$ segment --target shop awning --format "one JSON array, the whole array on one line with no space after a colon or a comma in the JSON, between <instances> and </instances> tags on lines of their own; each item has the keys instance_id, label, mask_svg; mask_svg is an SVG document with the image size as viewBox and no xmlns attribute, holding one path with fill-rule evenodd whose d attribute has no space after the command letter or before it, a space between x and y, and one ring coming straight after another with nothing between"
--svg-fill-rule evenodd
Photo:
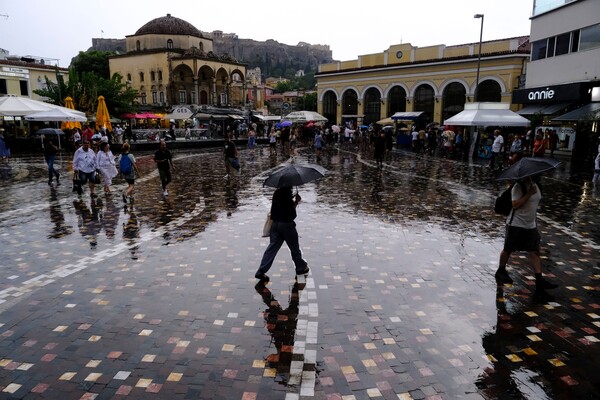
<instances>
[{"instance_id":1,"label":"shop awning","mask_svg":"<svg viewBox=\"0 0 600 400\"><path fill-rule=\"evenodd\" d=\"M545 115L550 115L554 114L563 109L569 106L571 103L561 102L563 103L547 104L532 104L525 107L517 112L517 114L522 115L533 115L539 113Z\"/></svg>"},{"instance_id":2,"label":"shop awning","mask_svg":"<svg viewBox=\"0 0 600 400\"><path fill-rule=\"evenodd\" d=\"M596 102L587 104L577 109L552 119L552 121L567 121L590 120L600 120L600 102Z\"/></svg>"},{"instance_id":3,"label":"shop awning","mask_svg":"<svg viewBox=\"0 0 600 400\"><path fill-rule=\"evenodd\" d=\"M422 113L423 115L423 111L418 111L414 112L397 112L391 116L392 120L416 120Z\"/></svg>"},{"instance_id":4,"label":"shop awning","mask_svg":"<svg viewBox=\"0 0 600 400\"><path fill-rule=\"evenodd\" d=\"M529 126L530 122L529 120L514 112L509 109L509 104L505 103L487 102L482 102L478 103L471 103L465 104L465 109L452 117L444 121L444 125L461 126Z\"/></svg>"},{"instance_id":5,"label":"shop awning","mask_svg":"<svg viewBox=\"0 0 600 400\"><path fill-rule=\"evenodd\" d=\"M233 119L236 120L243 120L244 118L242 116L233 114L227 115L230 116L228 117Z\"/></svg>"}]
</instances>

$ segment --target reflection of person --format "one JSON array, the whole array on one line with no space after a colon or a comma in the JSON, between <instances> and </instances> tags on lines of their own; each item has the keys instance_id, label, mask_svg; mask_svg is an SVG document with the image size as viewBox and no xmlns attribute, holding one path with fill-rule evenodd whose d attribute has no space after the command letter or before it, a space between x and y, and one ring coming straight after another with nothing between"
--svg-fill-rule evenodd
<instances>
[{"instance_id":1,"label":"reflection of person","mask_svg":"<svg viewBox=\"0 0 600 400\"><path fill-rule=\"evenodd\" d=\"M504 247L500 254L499 265L498 269L494 275L498 284L512 284L513 281L506 270L506 265L512 252L519 251L525 251L529 252L531 262L535 273L536 285L536 290L553 289L557 287L557 285L546 280L542 276L542 271L540 255L540 235L538 231L536 221L538 205L542 197L539 189L536 183L530 178L522 182L524 185L524 192L519 183L514 185L511 192L513 209L507 217L506 224L506 233Z\"/></svg>"},{"instance_id":2,"label":"reflection of person","mask_svg":"<svg viewBox=\"0 0 600 400\"><path fill-rule=\"evenodd\" d=\"M154 161L156 162L160 177L163 194L164 196L168 196L167 185L172 181L171 170L175 170L172 160L172 156L170 152L167 148L165 139L160 141L159 149L155 153L154 157Z\"/></svg>"},{"instance_id":3,"label":"reflection of person","mask_svg":"<svg viewBox=\"0 0 600 400\"><path fill-rule=\"evenodd\" d=\"M90 148L90 144L88 140L84 139L81 147L75 151L73 159L73 170L74 174L78 174L80 184L83 185L88 182L91 196L95 196L94 191L94 183L96 166L96 154Z\"/></svg>"},{"instance_id":4,"label":"reflection of person","mask_svg":"<svg viewBox=\"0 0 600 400\"><path fill-rule=\"evenodd\" d=\"M293 286L287 310L283 309L271 292L264 284L263 282L259 282L254 288L268 307L263 314L267 329L272 337L272 341L277 351L275 354L267 355L267 361L277 368L278 372L284 374L289 372L289 368L292 360L292 351L295 340L295 335L297 324L299 309L299 291L303 288L296 282Z\"/></svg>"},{"instance_id":5,"label":"reflection of person","mask_svg":"<svg viewBox=\"0 0 600 400\"><path fill-rule=\"evenodd\" d=\"M271 267L276 256L284 241L290 250L293 261L295 265L296 275L308 274L309 270L307 263L302 257L302 253L299 246L298 235L295 222L296 215L296 208L301 199L299 194L293 195L291 187L284 187L276 190L273 196L271 208L271 218L273 222L270 232L270 242L264 253L258 270L255 275L256 279L267 280L269 279L266 274Z\"/></svg>"},{"instance_id":6,"label":"reflection of person","mask_svg":"<svg viewBox=\"0 0 600 400\"><path fill-rule=\"evenodd\" d=\"M43 142L44 152L44 156L46 163L48 167L48 185L51 186L54 175L56 178L56 185L59 186L61 181L59 181L60 175L54 167L55 160L58 149L51 138L45 135Z\"/></svg>"},{"instance_id":7,"label":"reflection of person","mask_svg":"<svg viewBox=\"0 0 600 400\"><path fill-rule=\"evenodd\" d=\"M50 221L54 224L51 232L48 236L49 239L57 239L72 233L72 227L66 224L64 215L61 208L61 204L58 200L57 191L53 186L51 189L51 194L49 203Z\"/></svg>"}]
</instances>

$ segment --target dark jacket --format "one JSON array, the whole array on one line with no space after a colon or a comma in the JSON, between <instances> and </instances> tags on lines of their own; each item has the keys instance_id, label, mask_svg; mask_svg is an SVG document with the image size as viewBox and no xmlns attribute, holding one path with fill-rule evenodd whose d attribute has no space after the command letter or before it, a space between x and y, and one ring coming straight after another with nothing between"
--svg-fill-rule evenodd
<instances>
[{"instance_id":1,"label":"dark jacket","mask_svg":"<svg viewBox=\"0 0 600 400\"><path fill-rule=\"evenodd\" d=\"M273 197L271 209L271 219L275 222L292 222L296 217L296 206L291 188L280 188L275 191Z\"/></svg>"}]
</instances>

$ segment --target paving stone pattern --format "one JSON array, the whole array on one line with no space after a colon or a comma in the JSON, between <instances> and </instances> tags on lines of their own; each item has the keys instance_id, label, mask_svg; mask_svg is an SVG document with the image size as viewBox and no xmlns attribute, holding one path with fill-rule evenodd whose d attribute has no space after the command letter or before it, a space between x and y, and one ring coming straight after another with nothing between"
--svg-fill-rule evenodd
<instances>
[{"instance_id":1,"label":"paving stone pattern","mask_svg":"<svg viewBox=\"0 0 600 400\"><path fill-rule=\"evenodd\" d=\"M273 189L261 186L267 174L288 158L261 148L241 151L242 174L226 179L220 150L174 152L176 169L168 197L164 199L151 154L136 154L141 172L133 202L125 204L119 195L126 183L116 178L112 196L90 197L87 187L80 198L70 190L68 153L58 160L62 185L49 187L42 156L14 158L0 170L0 398L11 399L330 399L600 399L600 298L600 192L586 182L570 179L568 162L542 180L544 198L539 217L544 271L560 287L547 295L535 294L533 274L525 253L514 254L508 266L516 284L497 287L493 277L503 240L503 219L493 213L493 199L502 189L483 164L448 160L395 151L387 155L383 170L378 170L369 150L328 148L319 160L309 149L302 149L295 161L319 163L329 170L324 179L298 188L303 200L298 208L297 226L302 249L312 272L295 280L293 264L286 246L278 253L267 284L257 284L254 274L269 239L260 237Z\"/></svg>"}]
</instances>

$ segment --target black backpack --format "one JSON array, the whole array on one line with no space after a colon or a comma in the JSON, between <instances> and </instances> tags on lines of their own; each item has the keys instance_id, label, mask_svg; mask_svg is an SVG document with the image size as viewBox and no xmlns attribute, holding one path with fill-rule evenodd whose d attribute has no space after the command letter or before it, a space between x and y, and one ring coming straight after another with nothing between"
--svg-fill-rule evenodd
<instances>
[{"instance_id":1,"label":"black backpack","mask_svg":"<svg viewBox=\"0 0 600 400\"><path fill-rule=\"evenodd\" d=\"M511 193L513 186L514 188L515 182L511 186L504 191L496 198L495 203L494 209L495 213L507 216L509 215L513 208L512 205L512 197ZM520 184L522 193L525 194L526 192L526 187L523 181L517 182Z\"/></svg>"}]
</instances>

